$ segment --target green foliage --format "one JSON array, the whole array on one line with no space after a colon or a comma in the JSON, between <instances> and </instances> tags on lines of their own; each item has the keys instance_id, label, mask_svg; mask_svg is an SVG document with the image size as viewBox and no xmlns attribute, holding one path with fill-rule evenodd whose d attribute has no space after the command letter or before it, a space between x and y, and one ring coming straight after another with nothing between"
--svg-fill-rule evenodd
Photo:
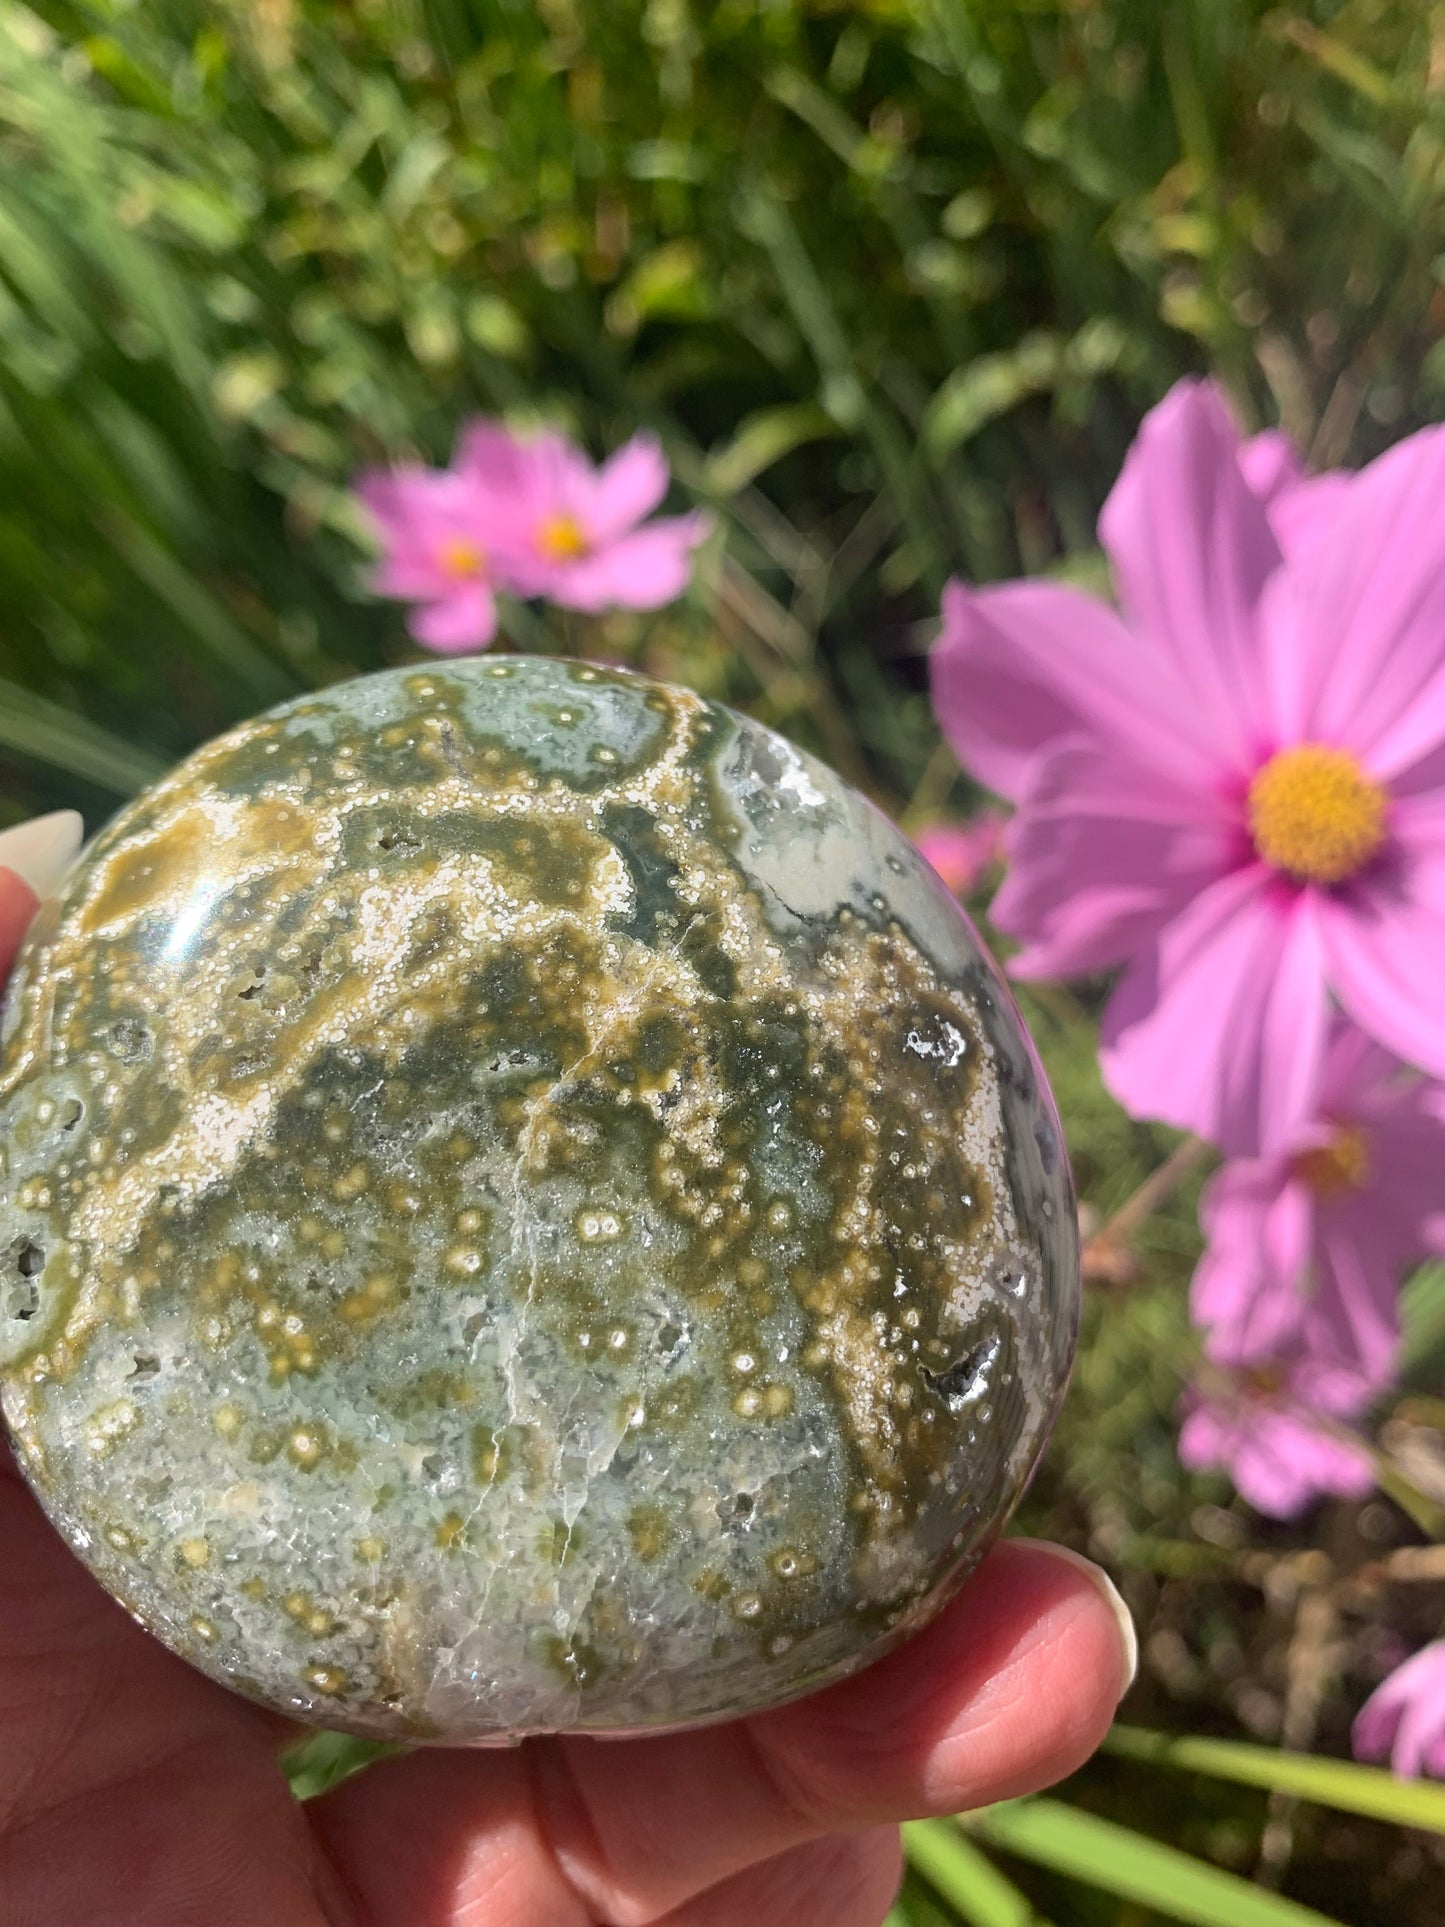
<instances>
[{"instance_id":1,"label":"green foliage","mask_svg":"<svg viewBox=\"0 0 1445 1927\"><path fill-rule=\"evenodd\" d=\"M309 1800L329 1791L354 1774L383 1759L396 1755L404 1749L389 1743L367 1740L319 1729L290 1746L281 1757L281 1765L294 1797L300 1801Z\"/></svg>"},{"instance_id":2,"label":"green foliage","mask_svg":"<svg viewBox=\"0 0 1445 1927\"><path fill-rule=\"evenodd\" d=\"M942 580L1051 568L1103 591L1093 523L1140 413L1182 372L1216 370L1248 422L1282 420L1319 463L1359 460L1441 410L1445 395L1445 12L1420 0L369 0L342 9L316 0L0 0L0 801L6 818L71 801L98 819L196 741L271 700L409 655L400 612L366 595L367 542L348 485L368 462L443 458L467 413L559 422L600 450L647 425L718 524L692 600L652 623L506 612L513 645L623 657L735 702L814 747L912 826L976 799L936 743L923 666ZM1364 1816L1428 1825L1433 1812L1380 1776L1293 1749L1345 1750L1347 1713L1383 1669L1373 1628L1410 1526L1384 1506L1327 1513L1313 1548L1180 1471L1174 1448L1200 1165L1092 1279L1073 1393L1023 1522L1088 1548L1123 1575L1146 1651L1131 1718L1198 1729L1184 1741L1126 1735L1072 1784L1073 1807L1040 1800L918 1829L897 1919L916 1927L1319 1919L1249 1883L1255 1872L1326 1912L1425 1927L1445 1858ZM1094 990L1025 997L1065 1118L1088 1224L1105 1227L1176 1145L1123 1117L1098 1081ZM1444 1429L1445 1270L1411 1292L1408 1427L1387 1475L1402 1495ZM287 1760L299 1793L318 1793L361 1761L353 1744L322 1735ZM1412 1579L1397 1630L1416 1642L1437 1628L1445 1587ZM1322 1659L1304 1636L1306 1597L1335 1615ZM1209 1737L1288 1728L1291 1752ZM1338 1803L1329 1831L1294 1798Z\"/></svg>"},{"instance_id":3,"label":"green foliage","mask_svg":"<svg viewBox=\"0 0 1445 1927\"><path fill-rule=\"evenodd\" d=\"M1217 1776L1401 1824L1445 1833L1445 1787L1422 1782L1403 1781L1382 1769L1243 1744L1193 1737L1176 1737L1117 1725L1106 1743L1108 1750L1124 1758Z\"/></svg>"},{"instance_id":4,"label":"green foliage","mask_svg":"<svg viewBox=\"0 0 1445 1927\"><path fill-rule=\"evenodd\" d=\"M905 1837L910 1868L957 1910L957 1914L972 1927L1049 1927L1049 1923L1035 1911L1029 1901L961 1830L945 1821L920 1821L908 1825Z\"/></svg>"},{"instance_id":5,"label":"green foliage","mask_svg":"<svg viewBox=\"0 0 1445 1927\"><path fill-rule=\"evenodd\" d=\"M863 771L885 797L906 796L929 745L918 693L917 633L948 570L990 577L1090 548L1093 518L1135 417L1172 377L1206 357L1228 376L1245 410L1278 413L1334 460L1439 405L1442 111L1431 82L1429 12L1408 0L1360 0L1294 13L1245 0L1098 0L1098 4L690 0L396 0L354 8L2 0L0 51L0 674L160 758L287 690L392 659L404 648L398 616L364 600L348 480L363 462L413 452L444 457L459 418L478 408L560 419L602 445L648 421L727 528L732 641L715 679L837 755L828 706L885 696L862 748ZM16 802L78 797L94 810L126 785L119 769L71 768L44 742L4 746Z\"/></svg>"},{"instance_id":6,"label":"green foliage","mask_svg":"<svg viewBox=\"0 0 1445 1927\"><path fill-rule=\"evenodd\" d=\"M990 1807L971 1817L970 1824L979 1835L1001 1849L1152 1909L1167 1919L1205 1927L1331 1927L1326 1916L1243 1881L1236 1876L1127 1828L1056 1800L1039 1798Z\"/></svg>"}]
</instances>

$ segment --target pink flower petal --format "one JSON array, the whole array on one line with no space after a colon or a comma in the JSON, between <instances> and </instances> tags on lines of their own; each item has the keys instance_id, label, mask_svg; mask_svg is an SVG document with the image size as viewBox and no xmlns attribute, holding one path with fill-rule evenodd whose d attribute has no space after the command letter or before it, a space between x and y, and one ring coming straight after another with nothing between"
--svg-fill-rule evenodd
<instances>
[{"instance_id":1,"label":"pink flower petal","mask_svg":"<svg viewBox=\"0 0 1445 1927\"><path fill-rule=\"evenodd\" d=\"M1376 1472L1365 1449L1337 1438L1309 1423L1308 1418L1282 1413L1263 1421L1242 1444L1233 1464L1235 1482L1241 1494L1264 1515L1282 1518L1295 1517L1318 1497L1329 1494L1362 1499L1374 1488Z\"/></svg>"},{"instance_id":2,"label":"pink flower petal","mask_svg":"<svg viewBox=\"0 0 1445 1927\"><path fill-rule=\"evenodd\" d=\"M524 486L524 461L522 445L501 423L492 420L479 418L468 423L459 434L453 459L455 470L471 477L491 491L501 490L514 495Z\"/></svg>"},{"instance_id":3,"label":"pink flower petal","mask_svg":"<svg viewBox=\"0 0 1445 1927\"><path fill-rule=\"evenodd\" d=\"M1306 478L1274 500L1268 510L1272 530L1287 560L1293 563L1303 557L1317 544L1332 534L1335 522L1347 497L1352 477L1348 472L1335 471Z\"/></svg>"},{"instance_id":4,"label":"pink flower petal","mask_svg":"<svg viewBox=\"0 0 1445 1927\"><path fill-rule=\"evenodd\" d=\"M1425 1257L1429 1248L1423 1240L1423 1226L1445 1206L1445 1091L1437 1084L1414 1079L1388 1103L1381 1101L1362 1107L1359 1113L1369 1141L1372 1170L1371 1192L1389 1204L1377 1217L1387 1217L1405 1258Z\"/></svg>"},{"instance_id":5,"label":"pink flower petal","mask_svg":"<svg viewBox=\"0 0 1445 1927\"><path fill-rule=\"evenodd\" d=\"M1358 749L1375 775L1387 780L1445 741L1445 547L1440 538L1440 506L1445 497L1445 428L1430 428L1409 437L1353 477L1332 526L1330 540L1314 549L1300 571L1295 640L1321 666L1317 694L1306 723L1309 736Z\"/></svg>"},{"instance_id":6,"label":"pink flower petal","mask_svg":"<svg viewBox=\"0 0 1445 1927\"><path fill-rule=\"evenodd\" d=\"M968 895L1001 860L1007 818L1001 810L984 810L968 824L936 824L921 832L913 840L918 851L956 895Z\"/></svg>"},{"instance_id":7,"label":"pink flower petal","mask_svg":"<svg viewBox=\"0 0 1445 1927\"><path fill-rule=\"evenodd\" d=\"M1155 947L1132 962L1105 1010L1100 1057L1106 1084L1128 1111L1198 1132L1231 1154L1249 1155L1281 1146L1310 1109L1323 1058L1328 1019L1321 945L1310 896L1285 893L1263 865L1251 865L1211 885L1163 930Z\"/></svg>"},{"instance_id":8,"label":"pink flower petal","mask_svg":"<svg viewBox=\"0 0 1445 1927\"><path fill-rule=\"evenodd\" d=\"M1177 786L1155 771L1132 764L1124 754L1084 738L1064 739L1035 759L1021 793L1022 809L1005 834L1010 868L990 913L998 926L1028 945L1009 967L1021 977L1068 976L1124 961L1229 867L1238 833L1221 806Z\"/></svg>"},{"instance_id":9,"label":"pink flower petal","mask_svg":"<svg viewBox=\"0 0 1445 1927\"><path fill-rule=\"evenodd\" d=\"M491 590L482 582L467 584L446 597L413 610L408 619L408 626L415 639L425 647L444 653L460 653L485 647L492 639L496 630L496 610Z\"/></svg>"},{"instance_id":10,"label":"pink flower petal","mask_svg":"<svg viewBox=\"0 0 1445 1927\"><path fill-rule=\"evenodd\" d=\"M1426 837L1437 844L1445 843L1445 741L1425 746L1420 755L1407 759L1390 781L1390 793L1393 801L1392 826L1397 835L1410 835L1417 845Z\"/></svg>"},{"instance_id":11,"label":"pink flower petal","mask_svg":"<svg viewBox=\"0 0 1445 1927\"><path fill-rule=\"evenodd\" d=\"M559 565L546 591L560 605L589 612L609 607L654 608L675 600L688 587L692 573L692 551L706 534L706 522L699 514L656 521L621 538L578 562Z\"/></svg>"},{"instance_id":12,"label":"pink flower petal","mask_svg":"<svg viewBox=\"0 0 1445 1927\"><path fill-rule=\"evenodd\" d=\"M1401 1683L1402 1666L1386 1679L1367 1700L1358 1713L1352 1727L1352 1748L1357 1758L1368 1761L1381 1760L1390 1753L1408 1691Z\"/></svg>"},{"instance_id":13,"label":"pink flower petal","mask_svg":"<svg viewBox=\"0 0 1445 1927\"><path fill-rule=\"evenodd\" d=\"M1224 1165L1207 1185L1200 1214L1208 1242L1191 1284L1190 1318L1208 1331L1207 1355L1221 1364L1248 1365L1276 1357L1299 1338L1304 1308L1303 1290L1313 1228L1312 1202L1302 1186L1288 1182L1277 1161L1237 1161Z\"/></svg>"},{"instance_id":14,"label":"pink flower petal","mask_svg":"<svg viewBox=\"0 0 1445 1927\"><path fill-rule=\"evenodd\" d=\"M1295 560L1328 532L1353 478L1347 471L1333 471L1314 476L1306 475L1293 442L1278 429L1258 433L1242 445L1239 456L1241 471L1248 486L1264 505L1273 532L1287 560Z\"/></svg>"},{"instance_id":15,"label":"pink flower petal","mask_svg":"<svg viewBox=\"0 0 1445 1927\"><path fill-rule=\"evenodd\" d=\"M1238 447L1238 460L1240 471L1248 487L1268 510L1305 481L1305 473L1296 447L1288 435L1280 429L1268 429L1243 441Z\"/></svg>"},{"instance_id":16,"label":"pink flower petal","mask_svg":"<svg viewBox=\"0 0 1445 1927\"><path fill-rule=\"evenodd\" d=\"M1362 1109L1394 1111L1397 1101L1394 1092L1406 1070L1401 1059L1347 1019L1339 1016L1333 1025L1321 1082L1319 1108L1327 1116L1356 1117Z\"/></svg>"},{"instance_id":17,"label":"pink flower petal","mask_svg":"<svg viewBox=\"0 0 1445 1927\"><path fill-rule=\"evenodd\" d=\"M593 533L592 521L597 475L585 453L559 432L545 431L519 444L532 505L550 515L567 515L575 518L590 537Z\"/></svg>"},{"instance_id":18,"label":"pink flower petal","mask_svg":"<svg viewBox=\"0 0 1445 1927\"><path fill-rule=\"evenodd\" d=\"M369 585L374 594L402 600L425 600L448 592L448 581L431 552L419 550L414 544L400 544L387 553L369 577Z\"/></svg>"},{"instance_id":19,"label":"pink flower petal","mask_svg":"<svg viewBox=\"0 0 1445 1927\"><path fill-rule=\"evenodd\" d=\"M1272 733L1257 619L1262 592L1283 559L1264 507L1241 473L1239 438L1221 394L1211 383L1182 382L1147 416L1100 518L1100 537L1113 565L1124 612L1172 664L1218 749L1242 775L1249 772Z\"/></svg>"},{"instance_id":20,"label":"pink flower petal","mask_svg":"<svg viewBox=\"0 0 1445 1927\"><path fill-rule=\"evenodd\" d=\"M1400 1257L1397 1238L1374 1235L1385 1203L1379 1196L1365 1195L1354 1209L1320 1210L1320 1259L1318 1288L1309 1313L1314 1345L1329 1345L1358 1362L1365 1374L1381 1384L1387 1383L1396 1358L1399 1333L1397 1305L1400 1280Z\"/></svg>"},{"instance_id":21,"label":"pink flower petal","mask_svg":"<svg viewBox=\"0 0 1445 1927\"><path fill-rule=\"evenodd\" d=\"M1438 1772L1441 1744L1445 1737L1445 1675L1436 1663L1426 1673L1423 1668L1413 1684L1413 1689L1403 1708L1392 1752L1392 1768L1402 1777L1415 1777L1427 1771Z\"/></svg>"},{"instance_id":22,"label":"pink flower petal","mask_svg":"<svg viewBox=\"0 0 1445 1927\"><path fill-rule=\"evenodd\" d=\"M1361 883L1347 892L1320 895L1318 909L1330 985L1352 1019L1404 1059L1435 1077L1445 1078L1445 999L1441 989L1445 968L1445 856L1434 864L1416 866L1408 878L1418 896L1400 895L1389 878Z\"/></svg>"},{"instance_id":23,"label":"pink flower petal","mask_svg":"<svg viewBox=\"0 0 1445 1927\"><path fill-rule=\"evenodd\" d=\"M1376 1761L1391 1754L1393 1771L1405 1778L1427 1771L1439 1777L1445 1769L1445 1640L1438 1640L1424 1647L1392 1672L1367 1700L1354 1721L1352 1743L1356 1757Z\"/></svg>"},{"instance_id":24,"label":"pink flower petal","mask_svg":"<svg viewBox=\"0 0 1445 1927\"><path fill-rule=\"evenodd\" d=\"M1212 1404L1200 1403L1187 1412L1181 1423L1177 1443L1179 1461L1191 1470L1201 1471L1223 1466L1226 1462L1234 1430Z\"/></svg>"},{"instance_id":25,"label":"pink flower petal","mask_svg":"<svg viewBox=\"0 0 1445 1927\"><path fill-rule=\"evenodd\" d=\"M640 433L610 457L596 475L589 532L597 545L609 543L641 522L658 507L666 494L670 471L655 436Z\"/></svg>"},{"instance_id":26,"label":"pink flower petal","mask_svg":"<svg viewBox=\"0 0 1445 1927\"><path fill-rule=\"evenodd\" d=\"M1052 583L1017 582L977 591L952 581L943 594L943 631L931 657L932 700L940 723L963 768L1000 795L1017 801L1034 755L1066 735L1081 731L1132 747L1136 759L1156 768L1174 767L1183 779L1214 785L1224 767L1203 736L1175 675L1097 599Z\"/></svg>"},{"instance_id":27,"label":"pink flower petal","mask_svg":"<svg viewBox=\"0 0 1445 1927\"><path fill-rule=\"evenodd\" d=\"M1283 1519L1294 1518L1323 1492L1362 1497L1374 1486L1373 1469L1366 1453L1312 1425L1307 1416L1243 1395L1227 1404L1202 1403L1186 1416L1179 1435L1180 1462L1194 1469L1225 1468L1242 1496L1262 1514Z\"/></svg>"}]
</instances>

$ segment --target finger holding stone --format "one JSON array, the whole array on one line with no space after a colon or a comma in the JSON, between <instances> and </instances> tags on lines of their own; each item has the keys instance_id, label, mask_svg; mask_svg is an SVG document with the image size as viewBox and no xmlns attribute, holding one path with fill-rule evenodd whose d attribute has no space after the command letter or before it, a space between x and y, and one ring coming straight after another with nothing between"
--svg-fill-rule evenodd
<instances>
[{"instance_id":1,"label":"finger holding stone","mask_svg":"<svg viewBox=\"0 0 1445 1927\"><path fill-rule=\"evenodd\" d=\"M1051 1547L1015 1543L997 1548L939 1621L858 1677L771 1713L695 1735L641 1742L627 1751L566 1736L552 1743L538 1775L542 1817L561 1864L604 1918L629 1902L643 1920L756 1861L834 1829L970 1808L1048 1785L1081 1765L1102 1738L1133 1673L1132 1639L1126 1641L1113 1588L1095 1567Z\"/></svg>"},{"instance_id":2,"label":"finger holding stone","mask_svg":"<svg viewBox=\"0 0 1445 1927\"><path fill-rule=\"evenodd\" d=\"M41 902L53 892L79 850L83 834L82 818L73 810L61 810L0 832L0 975L8 971L20 943Z\"/></svg>"},{"instance_id":3,"label":"finger holding stone","mask_svg":"<svg viewBox=\"0 0 1445 1927\"><path fill-rule=\"evenodd\" d=\"M569 1737L536 1743L511 1756L428 1753L382 1765L315 1804L317 1821L358 1880L381 1882L405 1904L397 1866L448 1867L447 1911L422 1912L415 1927L440 1927L475 1916L493 1873L502 1792L520 1801L522 1774L536 1827L532 1858L514 1827L508 1849L512 1882L550 1883L559 1869L586 1907L580 1918L633 1926L667 1916L747 1869L838 1831L984 1804L1044 1786L1077 1768L1098 1744L1132 1675L1133 1647L1122 1605L1103 1573L1058 1548L1019 1542L997 1547L946 1613L904 1646L853 1679L768 1714L686 1735L616 1743ZM377 1911L382 1927L414 1917Z\"/></svg>"},{"instance_id":4,"label":"finger holding stone","mask_svg":"<svg viewBox=\"0 0 1445 1927\"><path fill-rule=\"evenodd\" d=\"M902 1872L901 1844L896 1826L825 1837L743 1872L659 1919L648 1927L740 1927L740 1923L787 1923L787 1927L879 1927L897 1892Z\"/></svg>"}]
</instances>

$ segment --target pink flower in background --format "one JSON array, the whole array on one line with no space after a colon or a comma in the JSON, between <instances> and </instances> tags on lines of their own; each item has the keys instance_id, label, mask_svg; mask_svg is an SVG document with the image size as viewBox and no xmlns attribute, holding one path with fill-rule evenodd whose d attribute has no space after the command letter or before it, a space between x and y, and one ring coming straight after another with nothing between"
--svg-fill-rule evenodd
<instances>
[{"instance_id":1,"label":"pink flower in background","mask_svg":"<svg viewBox=\"0 0 1445 1927\"><path fill-rule=\"evenodd\" d=\"M1330 1428L1330 1420L1346 1424L1360 1419L1383 1388L1359 1369L1301 1352L1232 1373L1191 1394L1179 1438L1179 1457L1187 1467L1226 1470L1241 1495L1262 1514L1283 1519L1295 1517L1318 1496L1364 1497L1375 1483L1370 1454Z\"/></svg>"},{"instance_id":2,"label":"pink flower in background","mask_svg":"<svg viewBox=\"0 0 1445 1927\"><path fill-rule=\"evenodd\" d=\"M418 604L407 620L415 640L435 650L451 653L485 646L496 632L495 583L504 579L506 548L514 519L510 503L464 473L412 466L366 474L358 484L357 494L376 523L384 554L371 584L377 593Z\"/></svg>"},{"instance_id":3,"label":"pink flower in background","mask_svg":"<svg viewBox=\"0 0 1445 1927\"><path fill-rule=\"evenodd\" d=\"M551 433L520 441L495 422L477 421L462 433L451 468L438 470L412 465L363 475L356 492L377 526L384 554L371 584L377 593L418 604L407 620L413 636L426 647L449 653L484 647L496 633L495 589L548 598L569 607L592 612L610 606L652 608L678 597L691 577L691 552L704 535L703 518L693 515L644 522L666 492L669 470L654 440L640 435L596 469L573 444Z\"/></svg>"},{"instance_id":4,"label":"pink flower in background","mask_svg":"<svg viewBox=\"0 0 1445 1927\"><path fill-rule=\"evenodd\" d=\"M936 824L921 832L913 839L916 848L954 894L961 896L969 894L1001 860L1006 816L1001 810L985 810L964 824Z\"/></svg>"},{"instance_id":5,"label":"pink flower in background","mask_svg":"<svg viewBox=\"0 0 1445 1927\"><path fill-rule=\"evenodd\" d=\"M563 606L590 612L613 606L653 609L677 598L690 581L692 552L705 535L705 520L697 513L645 522L665 496L669 478L668 466L654 438L639 434L598 468L567 439L553 432L518 441L492 423L478 422L462 435L457 467L489 494L507 500L521 536L507 556L508 583L523 594L545 596Z\"/></svg>"},{"instance_id":6,"label":"pink flower in background","mask_svg":"<svg viewBox=\"0 0 1445 1927\"><path fill-rule=\"evenodd\" d=\"M1389 1753L1394 1773L1406 1778L1426 1774L1445 1780L1445 1640L1437 1640L1423 1648L1391 1673L1363 1705L1353 1725L1352 1744L1358 1758L1377 1761Z\"/></svg>"},{"instance_id":7,"label":"pink flower in background","mask_svg":"<svg viewBox=\"0 0 1445 1927\"><path fill-rule=\"evenodd\" d=\"M1281 1148L1312 1111L1334 995L1357 1023L1403 1057L1445 1077L1445 490L1445 429L1423 430L1334 488L1335 501L1286 475L1277 444L1247 454L1216 389L1187 381L1148 416L1100 519L1124 614L1060 584L1022 582L976 591L950 584L933 669L934 706L964 768L1019 806L1006 838L1010 867L992 916L1026 945L1011 967L1022 976L1065 976L1125 966L1104 1017L1101 1059L1110 1088L1129 1110L1197 1131L1233 1153Z\"/></svg>"},{"instance_id":8,"label":"pink flower in background","mask_svg":"<svg viewBox=\"0 0 1445 1927\"><path fill-rule=\"evenodd\" d=\"M1208 1332L1207 1355L1221 1362L1250 1365L1296 1345L1358 1366L1372 1382L1384 1383L1395 1361L1398 1287L1407 1265L1445 1247L1445 1090L1422 1080L1362 1033L1338 1021L1326 1054L1317 1114L1278 1152L1264 1159L1228 1163L1209 1181L1199 1211L1208 1243L1192 1283L1191 1314Z\"/></svg>"}]
</instances>

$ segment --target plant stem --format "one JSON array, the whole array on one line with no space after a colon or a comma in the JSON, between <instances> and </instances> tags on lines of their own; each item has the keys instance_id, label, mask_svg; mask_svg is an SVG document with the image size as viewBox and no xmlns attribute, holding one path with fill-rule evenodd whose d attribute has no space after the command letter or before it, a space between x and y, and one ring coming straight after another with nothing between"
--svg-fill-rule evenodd
<instances>
[{"instance_id":1,"label":"plant stem","mask_svg":"<svg viewBox=\"0 0 1445 1927\"><path fill-rule=\"evenodd\" d=\"M1084 1251L1085 1269L1103 1270L1107 1261L1127 1247L1142 1226L1209 1154L1210 1146L1202 1139L1191 1136L1184 1139L1087 1241Z\"/></svg>"}]
</instances>

